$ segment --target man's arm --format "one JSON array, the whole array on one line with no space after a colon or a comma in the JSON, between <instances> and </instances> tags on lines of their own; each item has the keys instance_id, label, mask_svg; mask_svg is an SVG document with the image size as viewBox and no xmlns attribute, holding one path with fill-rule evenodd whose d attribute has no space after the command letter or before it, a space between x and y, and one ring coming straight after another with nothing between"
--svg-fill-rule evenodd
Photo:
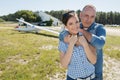
<instances>
[{"instance_id":1,"label":"man's arm","mask_svg":"<svg viewBox=\"0 0 120 80\"><path fill-rule=\"evenodd\" d=\"M62 41L67 42L65 43L69 43L69 42L71 35L69 35L69 32L65 30L61 32L59 36L59 40ZM94 55L96 55L96 48L94 47L90 44L88 44L89 47L93 54ZM81 44L78 40L76 43L76 46L82 45ZM95 62L94 61L94 63L95 63Z\"/></svg>"},{"instance_id":2,"label":"man's arm","mask_svg":"<svg viewBox=\"0 0 120 80\"><path fill-rule=\"evenodd\" d=\"M106 31L102 25L98 25L100 26L96 29L96 34L93 34L85 30L81 29L80 28L80 33L81 31L90 44L92 44L95 48L100 49L104 46L106 37Z\"/></svg>"},{"instance_id":3,"label":"man's arm","mask_svg":"<svg viewBox=\"0 0 120 80\"><path fill-rule=\"evenodd\" d=\"M60 41L64 41L64 38L70 33L66 30L63 30L59 35L59 39Z\"/></svg>"}]
</instances>

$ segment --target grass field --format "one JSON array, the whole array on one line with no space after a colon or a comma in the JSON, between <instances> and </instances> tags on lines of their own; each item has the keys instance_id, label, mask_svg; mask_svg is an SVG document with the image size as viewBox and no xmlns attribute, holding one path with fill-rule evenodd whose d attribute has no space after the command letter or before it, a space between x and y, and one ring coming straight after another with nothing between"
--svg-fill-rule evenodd
<instances>
[{"instance_id":1,"label":"grass field","mask_svg":"<svg viewBox=\"0 0 120 80\"><path fill-rule=\"evenodd\" d=\"M104 47L104 53L109 55L109 56L120 60L120 36L107 36L106 41L106 43Z\"/></svg>"},{"instance_id":2,"label":"grass field","mask_svg":"<svg viewBox=\"0 0 120 80\"><path fill-rule=\"evenodd\" d=\"M31 33L18 32L13 30L13 27L17 25L18 24L8 23L0 23L0 80L49 80L49 78L54 76L57 73L64 73L65 71L64 69L60 68L59 59L59 51L57 50L58 48L58 36L51 33L43 31L37 34ZM120 37L112 36L107 36L106 43L106 44L104 48L104 53L107 54L112 57L115 58L119 59L120 57ZM64 76L65 75L61 76L64 77Z\"/></svg>"}]
</instances>

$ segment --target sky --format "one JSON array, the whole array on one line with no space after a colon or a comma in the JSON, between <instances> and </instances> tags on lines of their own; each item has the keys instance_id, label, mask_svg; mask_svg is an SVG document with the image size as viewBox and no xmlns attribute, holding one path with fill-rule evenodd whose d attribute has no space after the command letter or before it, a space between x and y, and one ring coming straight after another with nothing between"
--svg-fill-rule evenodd
<instances>
[{"instance_id":1,"label":"sky","mask_svg":"<svg viewBox=\"0 0 120 80\"><path fill-rule=\"evenodd\" d=\"M120 0L1 0L0 3L0 16L11 14L12 14L20 10L24 10L39 11L44 11L59 10L67 10L67 9L71 10L75 10L75 11L80 9L81 11L83 7L88 4L91 4L95 6L97 11L109 12L111 11L116 12L114 11L119 12L120 12Z\"/></svg>"}]
</instances>

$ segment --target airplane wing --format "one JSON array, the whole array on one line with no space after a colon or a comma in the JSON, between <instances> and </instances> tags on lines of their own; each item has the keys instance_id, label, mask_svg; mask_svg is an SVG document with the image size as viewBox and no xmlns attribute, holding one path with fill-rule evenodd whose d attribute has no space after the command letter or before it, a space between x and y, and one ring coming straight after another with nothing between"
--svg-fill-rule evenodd
<instances>
[{"instance_id":1,"label":"airplane wing","mask_svg":"<svg viewBox=\"0 0 120 80\"><path fill-rule=\"evenodd\" d=\"M33 26L33 24L32 24L20 19L15 19L18 20L20 22L24 23L30 26Z\"/></svg>"},{"instance_id":2,"label":"airplane wing","mask_svg":"<svg viewBox=\"0 0 120 80\"><path fill-rule=\"evenodd\" d=\"M59 32L52 30L50 30L44 27L34 25L30 23L20 19L15 19L18 20L20 22L24 23L28 25L37 29L46 31L54 33L59 35Z\"/></svg>"},{"instance_id":3,"label":"airplane wing","mask_svg":"<svg viewBox=\"0 0 120 80\"><path fill-rule=\"evenodd\" d=\"M34 27L41 30L43 30L54 33L59 35L59 32L47 29L48 28L37 26Z\"/></svg>"}]
</instances>

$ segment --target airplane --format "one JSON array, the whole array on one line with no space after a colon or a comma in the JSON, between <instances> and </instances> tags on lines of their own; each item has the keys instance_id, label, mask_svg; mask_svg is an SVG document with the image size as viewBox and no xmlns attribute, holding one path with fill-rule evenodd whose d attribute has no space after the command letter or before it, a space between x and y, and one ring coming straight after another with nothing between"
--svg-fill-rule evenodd
<instances>
[{"instance_id":1,"label":"airplane","mask_svg":"<svg viewBox=\"0 0 120 80\"><path fill-rule=\"evenodd\" d=\"M40 31L38 30L42 30L54 33L58 35L59 35L59 32L52 30L49 29L45 27L39 26L34 25L28 22L24 21L25 20L21 18L19 19L15 19L19 21L19 25L15 27L15 30L20 31L28 32L35 31L33 32L37 33ZM23 23L27 25L25 26L21 26Z\"/></svg>"}]
</instances>

